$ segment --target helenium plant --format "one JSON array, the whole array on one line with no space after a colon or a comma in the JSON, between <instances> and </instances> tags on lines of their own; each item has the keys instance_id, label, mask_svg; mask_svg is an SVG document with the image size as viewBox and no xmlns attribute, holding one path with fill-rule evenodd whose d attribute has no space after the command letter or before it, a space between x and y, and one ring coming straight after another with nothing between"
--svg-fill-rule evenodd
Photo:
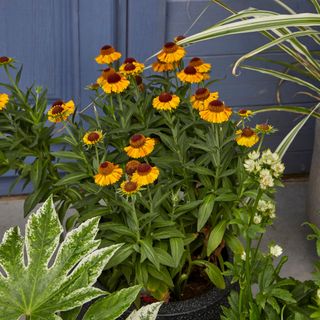
<instances>
[{"instance_id":1,"label":"helenium plant","mask_svg":"<svg viewBox=\"0 0 320 320\"><path fill-rule=\"evenodd\" d=\"M31 215L28 220L25 238L22 237L18 227L11 228L6 232L0 245L0 266L3 271L0 275L0 320L18 320L22 315L28 319L37 320L64 319L75 320L83 304L95 298L109 294L93 286L105 265L119 248L121 244L99 249L100 241L95 239L98 229L98 217L88 220L66 235L65 239L59 246L59 241L63 230L53 206L52 196L50 197L37 212ZM115 319L125 311L135 299L141 288L140 285L120 291L99 300L89 308L83 319L92 320ZM134 319L153 319L160 305L156 304L137 312L150 314L150 318L137 317Z\"/></svg>"}]
</instances>

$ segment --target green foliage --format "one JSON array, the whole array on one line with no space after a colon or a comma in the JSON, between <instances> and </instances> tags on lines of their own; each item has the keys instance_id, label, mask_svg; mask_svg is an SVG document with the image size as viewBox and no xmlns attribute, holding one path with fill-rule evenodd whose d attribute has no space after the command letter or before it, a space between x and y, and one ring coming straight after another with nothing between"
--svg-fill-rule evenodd
<instances>
[{"instance_id":1,"label":"green foliage","mask_svg":"<svg viewBox=\"0 0 320 320\"><path fill-rule=\"evenodd\" d=\"M38 211L30 216L27 223L25 240L21 235L18 227L12 228L7 231L0 246L0 264L6 274L0 276L0 303L1 319L17 319L23 315L33 319L58 319L57 312L73 309L92 299L106 294L99 289L92 287L104 266L121 245L98 249L100 241L94 239L98 230L98 218L88 220L76 229L69 233L56 252L62 232L62 228L53 206L52 198L49 198Z\"/></svg>"}]
</instances>

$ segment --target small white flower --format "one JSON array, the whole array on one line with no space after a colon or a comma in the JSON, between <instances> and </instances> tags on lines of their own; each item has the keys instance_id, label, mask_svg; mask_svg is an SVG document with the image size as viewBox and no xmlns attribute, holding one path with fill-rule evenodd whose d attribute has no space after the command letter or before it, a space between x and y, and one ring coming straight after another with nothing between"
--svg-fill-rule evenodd
<instances>
[{"instance_id":1,"label":"small white flower","mask_svg":"<svg viewBox=\"0 0 320 320\"><path fill-rule=\"evenodd\" d=\"M246 259L246 253L244 250L241 254L241 260L245 261Z\"/></svg>"},{"instance_id":2,"label":"small white flower","mask_svg":"<svg viewBox=\"0 0 320 320\"><path fill-rule=\"evenodd\" d=\"M245 160L244 166L246 171L248 171L250 173L254 172L256 167L256 163L255 161L251 159L246 159L248 160Z\"/></svg>"},{"instance_id":3,"label":"small white flower","mask_svg":"<svg viewBox=\"0 0 320 320\"><path fill-rule=\"evenodd\" d=\"M283 249L278 245L273 245L271 246L270 247L270 254L274 256L274 257L278 257L283 253Z\"/></svg>"},{"instance_id":4,"label":"small white flower","mask_svg":"<svg viewBox=\"0 0 320 320\"><path fill-rule=\"evenodd\" d=\"M271 170L272 169L274 173L273 172L274 177L279 177L284 171L285 167L283 163L279 162L276 163L271 166Z\"/></svg>"},{"instance_id":5,"label":"small white flower","mask_svg":"<svg viewBox=\"0 0 320 320\"><path fill-rule=\"evenodd\" d=\"M260 200L258 201L257 210L264 213L265 212L268 210L268 202L264 200Z\"/></svg>"},{"instance_id":6,"label":"small white flower","mask_svg":"<svg viewBox=\"0 0 320 320\"><path fill-rule=\"evenodd\" d=\"M272 219L276 218L276 216L275 212L271 212L269 215L270 219Z\"/></svg>"},{"instance_id":7,"label":"small white flower","mask_svg":"<svg viewBox=\"0 0 320 320\"><path fill-rule=\"evenodd\" d=\"M260 172L260 185L261 189L267 189L269 187L273 187L274 185L274 181L270 171L267 169L262 169Z\"/></svg>"},{"instance_id":8,"label":"small white flower","mask_svg":"<svg viewBox=\"0 0 320 320\"><path fill-rule=\"evenodd\" d=\"M268 165L271 165L279 161L279 155L276 153L272 153L270 149L266 149L262 154L261 158L261 162Z\"/></svg>"},{"instance_id":9,"label":"small white flower","mask_svg":"<svg viewBox=\"0 0 320 320\"><path fill-rule=\"evenodd\" d=\"M260 152L256 151L253 151L248 154L248 158L252 160L257 160L260 156Z\"/></svg>"},{"instance_id":10,"label":"small white flower","mask_svg":"<svg viewBox=\"0 0 320 320\"><path fill-rule=\"evenodd\" d=\"M260 224L262 220L262 216L257 214L255 214L253 218L254 225L255 224Z\"/></svg>"}]
</instances>

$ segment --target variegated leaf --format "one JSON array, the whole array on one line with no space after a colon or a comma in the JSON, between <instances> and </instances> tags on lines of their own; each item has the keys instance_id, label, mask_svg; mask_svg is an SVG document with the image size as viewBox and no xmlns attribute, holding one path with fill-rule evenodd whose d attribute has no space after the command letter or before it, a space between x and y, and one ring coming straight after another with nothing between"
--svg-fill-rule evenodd
<instances>
[{"instance_id":1,"label":"variegated leaf","mask_svg":"<svg viewBox=\"0 0 320 320\"><path fill-rule=\"evenodd\" d=\"M143 307L138 310L133 311L130 315L126 320L155 320L162 304L162 302L157 302Z\"/></svg>"},{"instance_id":2,"label":"variegated leaf","mask_svg":"<svg viewBox=\"0 0 320 320\"><path fill-rule=\"evenodd\" d=\"M0 267L4 272L0 274L0 320L17 320L24 315L33 320L56 320L61 319L58 312L73 309L92 299L107 294L103 291L92 287L108 261L121 246L120 244L105 248L98 249L101 240L95 240L98 229L99 218L90 219L68 234L58 249L60 236L63 230L53 205L52 197L50 197L37 212L31 215L26 226L26 235L25 240L20 234L19 228L11 228L6 232L0 245Z\"/></svg>"}]
</instances>

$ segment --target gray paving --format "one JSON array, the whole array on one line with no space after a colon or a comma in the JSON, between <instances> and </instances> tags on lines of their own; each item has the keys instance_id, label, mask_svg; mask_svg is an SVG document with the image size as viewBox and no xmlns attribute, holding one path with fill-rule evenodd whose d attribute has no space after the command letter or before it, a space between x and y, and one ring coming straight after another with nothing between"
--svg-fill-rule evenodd
<instances>
[{"instance_id":1,"label":"gray paving","mask_svg":"<svg viewBox=\"0 0 320 320\"><path fill-rule=\"evenodd\" d=\"M280 188L276 196L277 204L277 218L273 227L269 229L263 243L263 248L266 248L269 241L273 240L284 248L284 254L288 255L289 259L283 269L282 274L288 276L292 276L301 280L309 279L313 270L313 264L317 259L314 243L305 239L310 230L306 227L301 226L303 222L307 221L306 210L306 203L308 182L305 180L300 181L286 182L285 188ZM0 199L0 240L5 230L12 226L19 225L24 230L25 219L23 217L23 197L12 197L8 198L4 197Z\"/></svg>"}]
</instances>

